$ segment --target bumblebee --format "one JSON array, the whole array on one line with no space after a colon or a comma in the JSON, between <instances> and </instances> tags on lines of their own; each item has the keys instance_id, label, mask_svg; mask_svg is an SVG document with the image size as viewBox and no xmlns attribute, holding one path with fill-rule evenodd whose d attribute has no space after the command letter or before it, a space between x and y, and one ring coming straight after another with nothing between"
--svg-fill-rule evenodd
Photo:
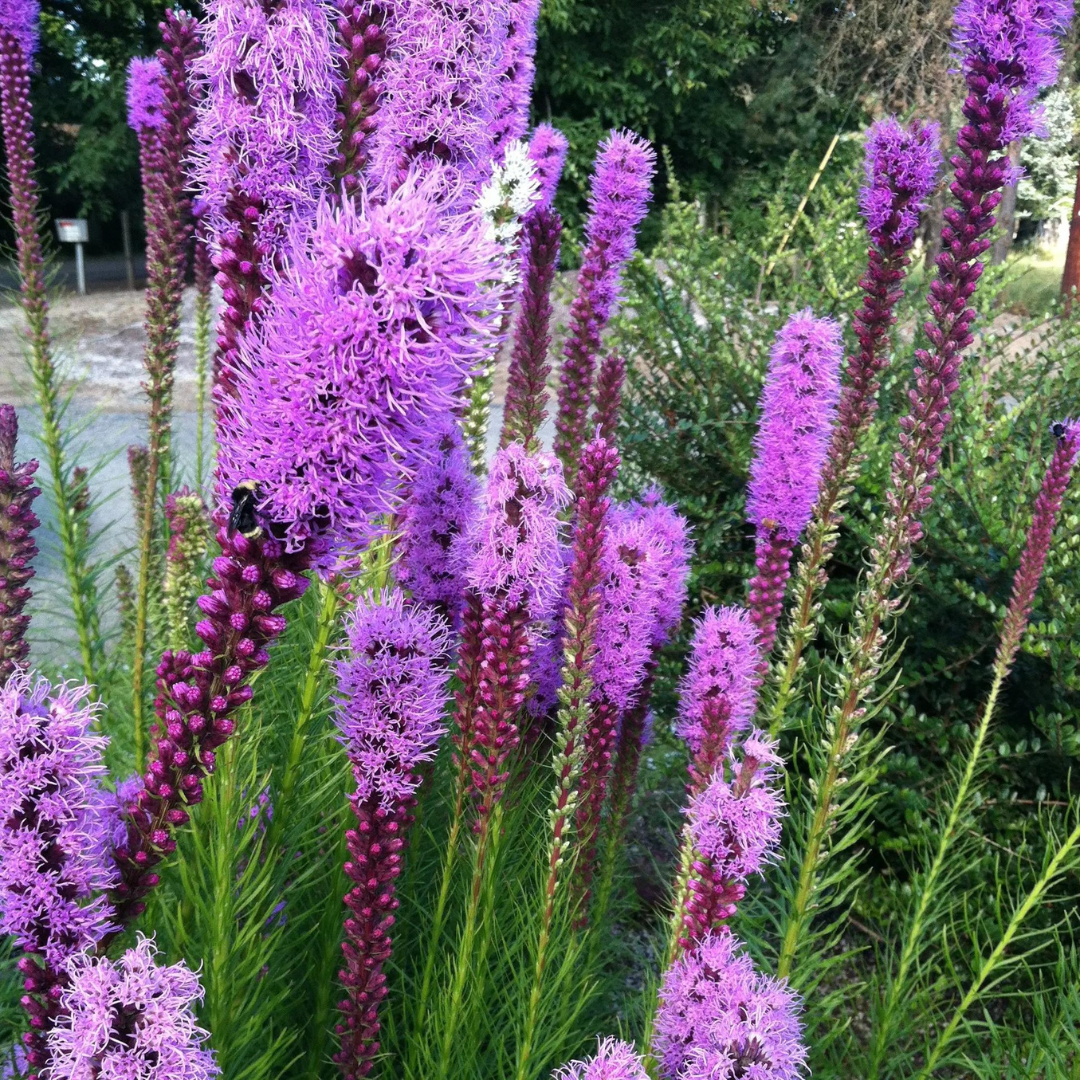
<instances>
[{"instance_id":1,"label":"bumblebee","mask_svg":"<svg viewBox=\"0 0 1080 1080\"><path fill-rule=\"evenodd\" d=\"M1051 424L1051 430L1052 434L1056 439L1060 440L1064 438L1066 433L1066 424L1060 421L1056 421Z\"/></svg>"},{"instance_id":2,"label":"bumblebee","mask_svg":"<svg viewBox=\"0 0 1080 1080\"><path fill-rule=\"evenodd\" d=\"M230 537L238 532L246 538L254 540L260 536L263 530L258 521L256 512L259 496L258 487L255 481L243 480L232 490L232 508L228 517L227 532Z\"/></svg>"}]
</instances>

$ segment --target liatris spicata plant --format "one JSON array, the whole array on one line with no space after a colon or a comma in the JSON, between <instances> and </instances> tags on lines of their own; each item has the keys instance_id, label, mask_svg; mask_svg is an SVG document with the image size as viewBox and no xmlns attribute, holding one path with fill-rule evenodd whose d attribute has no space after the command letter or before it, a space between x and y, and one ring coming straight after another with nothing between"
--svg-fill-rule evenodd
<instances>
[{"instance_id":1,"label":"liatris spicata plant","mask_svg":"<svg viewBox=\"0 0 1080 1080\"><path fill-rule=\"evenodd\" d=\"M509 368L500 443L503 448L516 440L531 450L537 449L540 428L543 422L547 400L547 379L551 370L547 355L551 342L550 326L552 313L551 290L558 263L562 225L560 216L548 207L541 206L534 209L525 220L522 240L523 258L522 283Z\"/></svg>"},{"instance_id":2,"label":"liatris spicata plant","mask_svg":"<svg viewBox=\"0 0 1080 1080\"><path fill-rule=\"evenodd\" d=\"M503 57L508 23L508 0L441 0L437 5L425 0L402 0L394 5L391 45L381 73L382 87L378 128L368 169L373 180L392 192L414 168L439 174L444 184L443 195L447 209L465 209L474 204L481 185L488 177L494 150L493 122L500 104Z\"/></svg>"},{"instance_id":3,"label":"liatris spicata plant","mask_svg":"<svg viewBox=\"0 0 1080 1080\"><path fill-rule=\"evenodd\" d=\"M593 392L593 378L603 330L617 301L622 271L635 251L635 232L646 213L655 166L655 153L647 143L632 133L613 131L598 149L589 200L590 211L586 229L586 245L578 281L578 292L570 310L570 322L560 378L554 449L568 471L575 465L587 433L587 419Z\"/></svg>"},{"instance_id":4,"label":"liatris spicata plant","mask_svg":"<svg viewBox=\"0 0 1080 1080\"><path fill-rule=\"evenodd\" d=\"M59 996L65 981L65 962L82 950L95 945L114 928L112 911L102 893L116 883L117 875L109 850L107 797L98 784L105 771L101 755L107 739L90 732L96 718L87 687L56 686L17 671L0 690L0 932L10 935L23 955L18 963L26 992L21 1002L30 1016L31 1031L24 1037L31 1075L52 1075L46 1038L61 1011Z\"/></svg>"},{"instance_id":5,"label":"liatris spicata plant","mask_svg":"<svg viewBox=\"0 0 1080 1080\"><path fill-rule=\"evenodd\" d=\"M562 653L564 657L559 694L558 724L552 765L555 778L550 816L551 833L543 895L534 975L525 1029L518 1053L518 1079L528 1077L545 976L550 941L564 859L580 796L579 783L586 754L592 708L593 674L596 661L606 524L610 503L607 493L616 476L620 462L616 449L600 437L584 447L577 487L579 492L572 561L567 589Z\"/></svg>"},{"instance_id":6,"label":"liatris spicata plant","mask_svg":"<svg viewBox=\"0 0 1080 1080\"><path fill-rule=\"evenodd\" d=\"M867 136L865 152L865 184L860 190L860 210L869 235L868 266L860 284L864 298L853 319L860 349L849 357L819 496L798 567L795 612L788 628L774 702L771 706L774 730L781 723L792 693L803 651L813 636L817 597L827 581L826 566L836 545L842 509L853 483L859 460L856 449L875 415L881 375L888 364L890 333L921 215L935 187L941 164L939 125L915 121L905 127L891 117L873 124Z\"/></svg>"},{"instance_id":7,"label":"liatris spicata plant","mask_svg":"<svg viewBox=\"0 0 1080 1080\"><path fill-rule=\"evenodd\" d=\"M938 839L935 855L924 875L915 881L915 900L908 918L895 970L891 972L887 991L876 1016L871 1055L871 1074L876 1077L892 1045L897 1008L904 995L909 992L913 969L926 934L929 912L947 864L947 857L958 832L996 710L999 695L1021 645L1050 548L1063 501L1080 454L1080 425L1067 421L1054 424L1055 449L1035 502L1032 520L1017 569L992 668L993 679L968 757Z\"/></svg>"},{"instance_id":8,"label":"liatris spicata plant","mask_svg":"<svg viewBox=\"0 0 1080 1080\"><path fill-rule=\"evenodd\" d=\"M77 536L72 485L64 444L62 395L54 363L48 323L49 312L44 252L38 229L39 190L35 174L35 150L30 93L30 66L38 45L39 4L34 0L6 0L0 7L0 109L20 286L20 300L28 325L29 364L42 421L42 439L60 537L61 551L84 677L91 685L96 682L101 646L94 636L90 572Z\"/></svg>"},{"instance_id":9,"label":"liatris spicata plant","mask_svg":"<svg viewBox=\"0 0 1080 1080\"><path fill-rule=\"evenodd\" d=\"M599 1040L596 1054L586 1060L571 1062L556 1070L551 1080L648 1080L649 1075L640 1057L630 1043L610 1038Z\"/></svg>"},{"instance_id":10,"label":"liatris spicata plant","mask_svg":"<svg viewBox=\"0 0 1080 1080\"><path fill-rule=\"evenodd\" d=\"M200 590L199 564L209 545L210 539L209 515L201 496L185 487L167 496L165 514L169 532L169 543L166 559L163 589L165 611L168 629L168 647L175 652L191 648L190 615L194 602Z\"/></svg>"},{"instance_id":11,"label":"liatris spicata plant","mask_svg":"<svg viewBox=\"0 0 1080 1080\"><path fill-rule=\"evenodd\" d=\"M193 258L193 271L195 291L194 308L194 333L196 416L195 478L196 489L203 492L207 478L206 460L208 447L205 429L207 384L210 367L214 316L212 295L214 274L205 226L202 220L202 203L194 203L192 210L195 226Z\"/></svg>"},{"instance_id":12,"label":"liatris spicata plant","mask_svg":"<svg viewBox=\"0 0 1080 1080\"><path fill-rule=\"evenodd\" d=\"M361 174L369 159L371 141L378 124L379 101L382 89L382 70L388 45L387 24L389 8L369 0L344 0L338 13L337 33L340 50L337 124L339 132L338 152L333 165L333 175L350 195L358 188Z\"/></svg>"},{"instance_id":13,"label":"liatris spicata plant","mask_svg":"<svg viewBox=\"0 0 1080 1080\"><path fill-rule=\"evenodd\" d=\"M514 141L522 139L527 132L535 72L535 53L540 0L507 0L507 34L502 46L502 64L497 80L498 98L494 106L492 122L493 155L496 161L500 160Z\"/></svg>"},{"instance_id":14,"label":"liatris spicata plant","mask_svg":"<svg viewBox=\"0 0 1080 1080\"><path fill-rule=\"evenodd\" d=\"M780 764L775 745L761 731L753 731L739 746L740 759L731 760L729 778L722 767L717 769L703 791L692 800L688 808L687 841L694 854L687 890L679 947L685 950L731 917L745 894L745 882L751 875L760 874L773 859L780 839L783 803L774 786L774 769Z\"/></svg>"},{"instance_id":15,"label":"liatris spicata plant","mask_svg":"<svg viewBox=\"0 0 1080 1080\"><path fill-rule=\"evenodd\" d=\"M215 393L221 422L233 414L228 402L236 390L239 338L261 311L267 281L288 223L311 217L329 178L329 168L337 149L337 58L330 9L318 0L290 0L268 7L254 0L211 0L203 32L205 52L194 69L203 93L192 134L195 150L194 181L205 208L207 227L224 302L218 329Z\"/></svg>"},{"instance_id":16,"label":"liatris spicata plant","mask_svg":"<svg viewBox=\"0 0 1080 1080\"><path fill-rule=\"evenodd\" d=\"M759 428L755 438L747 499L747 516L756 530L756 572L748 587L748 608L760 634L761 672L767 669L788 579L792 553L813 512L829 447L839 391L839 368L842 357L841 327L833 320L817 318L808 309L791 316L777 335L761 396Z\"/></svg>"},{"instance_id":17,"label":"liatris spicata plant","mask_svg":"<svg viewBox=\"0 0 1080 1080\"><path fill-rule=\"evenodd\" d=\"M261 325L240 343L235 412L220 450L219 466L229 488L246 480L258 484L258 511L279 530L288 550L297 551L316 541L346 555L371 536L376 515L392 509L407 461L429 435L432 419L449 411L473 366L484 359L497 317L498 297L491 268L500 261L499 247L484 237L481 223L447 222L438 206L439 177L410 175L384 203L363 196L340 205L322 201L310 229L294 229L284 269L276 273Z\"/></svg>"},{"instance_id":18,"label":"liatris spicata plant","mask_svg":"<svg viewBox=\"0 0 1080 1080\"><path fill-rule=\"evenodd\" d=\"M540 196L537 209L552 209L556 192L563 170L568 149L568 141L561 131L546 123L541 123L535 129L529 141L529 155L535 166L540 187Z\"/></svg>"},{"instance_id":19,"label":"liatris spicata plant","mask_svg":"<svg viewBox=\"0 0 1080 1080\"><path fill-rule=\"evenodd\" d=\"M399 591L361 599L347 624L349 656L338 664L338 722L357 786L351 801L358 825L347 832L349 859L344 869L354 884L344 899L350 913L345 922L345 967L340 976L349 996L342 1002L341 1049L335 1057L346 1080L369 1075L379 1050L379 1005L388 992L384 965L390 957L396 900L395 889L423 763L430 760L445 729L442 722L449 634L444 619L428 607L407 603Z\"/></svg>"},{"instance_id":20,"label":"liatris spicata plant","mask_svg":"<svg viewBox=\"0 0 1080 1080\"><path fill-rule=\"evenodd\" d=\"M799 1000L785 982L759 974L735 937L725 929L706 936L693 951L679 959L665 974L657 1020L654 1047L663 1080L733 1080L743 1077L759 1080L795 1080L806 1075L806 1049L802 1042Z\"/></svg>"},{"instance_id":21,"label":"liatris spicata plant","mask_svg":"<svg viewBox=\"0 0 1080 1080\"><path fill-rule=\"evenodd\" d=\"M140 935L136 944L115 961L83 954L72 958L66 968L67 981L61 999L62 1015L48 1038L52 1057L48 1075L55 1080L85 1080L89 1077L129 1077L141 1080L208 1080L221 1074L206 1043L210 1035L197 1024L194 1007L204 996L198 976L183 963L163 967L157 960L157 948L152 940Z\"/></svg>"},{"instance_id":22,"label":"liatris spicata plant","mask_svg":"<svg viewBox=\"0 0 1080 1080\"><path fill-rule=\"evenodd\" d=\"M612 355L602 360L597 379L596 404L596 422L602 437L614 442L617 432L622 396L622 388L626 371L625 361L620 356Z\"/></svg>"},{"instance_id":23,"label":"liatris spicata plant","mask_svg":"<svg viewBox=\"0 0 1080 1080\"><path fill-rule=\"evenodd\" d=\"M33 561L38 551L32 532L40 524L33 510L33 503L41 490L33 485L38 462L15 463L15 453L18 431L17 413L12 405L0 404L0 687L4 684L17 668L24 665L29 652L29 643L24 639L31 617L22 613L31 595L29 584L34 575Z\"/></svg>"},{"instance_id":24,"label":"liatris spicata plant","mask_svg":"<svg viewBox=\"0 0 1080 1080\"><path fill-rule=\"evenodd\" d=\"M803 844L798 880L786 916L778 968L781 976L791 972L827 862L822 850L828 834L834 833L836 785L860 744L856 730L882 669L887 623L904 598L897 594L910 569L914 546L922 536L922 517L932 499L952 397L958 387L961 353L973 340L971 329L976 313L970 302L983 271L979 258L988 248L1003 185L1015 177L1005 150L1011 140L1039 132L1039 115L1034 101L1040 89L1053 84L1060 60L1059 36L1066 30L1072 13L1071 0L1034 4L1012 0L961 0L955 12L954 45L969 92L962 109L967 122L959 133L951 190L960 206L946 208L940 255L928 302L934 320L923 326L931 347L917 350L910 412L901 420L900 446L892 461L883 526L872 547L871 565L855 602L853 624L842 645L843 662L834 705L830 710L821 774L815 778L814 809Z\"/></svg>"},{"instance_id":25,"label":"liatris spicata plant","mask_svg":"<svg viewBox=\"0 0 1080 1080\"><path fill-rule=\"evenodd\" d=\"M143 679L148 628L148 614L160 487L163 493L171 491L171 416L173 383L179 340L179 325L191 224L189 203L185 196L185 172L193 107L187 86L191 65L199 49L193 18L169 14L163 24L166 37L161 59L133 59L128 72L128 119L139 140L147 238L147 272L144 364L148 377L145 386L150 406L146 489L140 533L132 672L132 701L136 768L142 768L144 752Z\"/></svg>"},{"instance_id":26,"label":"liatris spicata plant","mask_svg":"<svg viewBox=\"0 0 1080 1080\"><path fill-rule=\"evenodd\" d=\"M397 581L410 591L414 599L435 607L456 628L460 627L462 598L465 584L464 568L458 555L459 538L467 534L475 518L479 481L473 472L460 430L454 418L448 415L422 450L405 500L400 509L400 559L397 565Z\"/></svg>"}]
</instances>

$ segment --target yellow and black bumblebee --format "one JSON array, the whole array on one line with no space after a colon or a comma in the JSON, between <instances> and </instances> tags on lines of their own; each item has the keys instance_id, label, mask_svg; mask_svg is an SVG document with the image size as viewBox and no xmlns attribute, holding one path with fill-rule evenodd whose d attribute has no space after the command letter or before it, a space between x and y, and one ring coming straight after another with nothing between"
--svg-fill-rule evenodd
<instances>
[{"instance_id":1,"label":"yellow and black bumblebee","mask_svg":"<svg viewBox=\"0 0 1080 1080\"><path fill-rule=\"evenodd\" d=\"M257 517L257 505L260 497L257 482L243 479L232 491L232 507L228 517L227 532L230 537L238 532L247 539L257 539L263 531Z\"/></svg>"},{"instance_id":2,"label":"yellow and black bumblebee","mask_svg":"<svg viewBox=\"0 0 1080 1080\"><path fill-rule=\"evenodd\" d=\"M1067 431L1066 424L1060 421L1056 421L1051 424L1051 430L1052 434L1058 441L1065 437Z\"/></svg>"}]
</instances>

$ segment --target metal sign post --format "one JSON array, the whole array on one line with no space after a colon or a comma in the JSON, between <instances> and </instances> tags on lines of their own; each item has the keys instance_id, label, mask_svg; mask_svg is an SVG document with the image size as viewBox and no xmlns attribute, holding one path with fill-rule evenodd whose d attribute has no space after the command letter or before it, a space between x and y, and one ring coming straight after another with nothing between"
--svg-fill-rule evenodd
<instances>
[{"instance_id":1,"label":"metal sign post","mask_svg":"<svg viewBox=\"0 0 1080 1080\"><path fill-rule=\"evenodd\" d=\"M83 246L88 240L88 224L86 219L57 219L56 223L58 238L61 243L73 243L75 247L77 290L80 295L86 295L86 288Z\"/></svg>"}]
</instances>

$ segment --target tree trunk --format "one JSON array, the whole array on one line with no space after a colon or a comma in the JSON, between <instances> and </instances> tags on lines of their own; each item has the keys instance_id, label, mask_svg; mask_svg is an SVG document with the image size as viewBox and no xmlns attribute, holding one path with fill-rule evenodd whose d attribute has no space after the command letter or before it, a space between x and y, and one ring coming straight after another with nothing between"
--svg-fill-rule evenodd
<instances>
[{"instance_id":1,"label":"tree trunk","mask_svg":"<svg viewBox=\"0 0 1080 1080\"><path fill-rule=\"evenodd\" d=\"M998 233L993 245L991 261L993 265L1000 265L1005 261L1011 249L1016 230L1017 183L1013 182L1005 187L998 213ZM1009 145L1008 155L1012 167L1018 168L1020 160L1020 140L1015 140Z\"/></svg>"},{"instance_id":2,"label":"tree trunk","mask_svg":"<svg viewBox=\"0 0 1080 1080\"><path fill-rule=\"evenodd\" d=\"M1069 226L1069 237L1061 289L1065 315L1071 314L1073 292L1080 289L1080 168L1078 168L1076 191Z\"/></svg>"}]
</instances>

